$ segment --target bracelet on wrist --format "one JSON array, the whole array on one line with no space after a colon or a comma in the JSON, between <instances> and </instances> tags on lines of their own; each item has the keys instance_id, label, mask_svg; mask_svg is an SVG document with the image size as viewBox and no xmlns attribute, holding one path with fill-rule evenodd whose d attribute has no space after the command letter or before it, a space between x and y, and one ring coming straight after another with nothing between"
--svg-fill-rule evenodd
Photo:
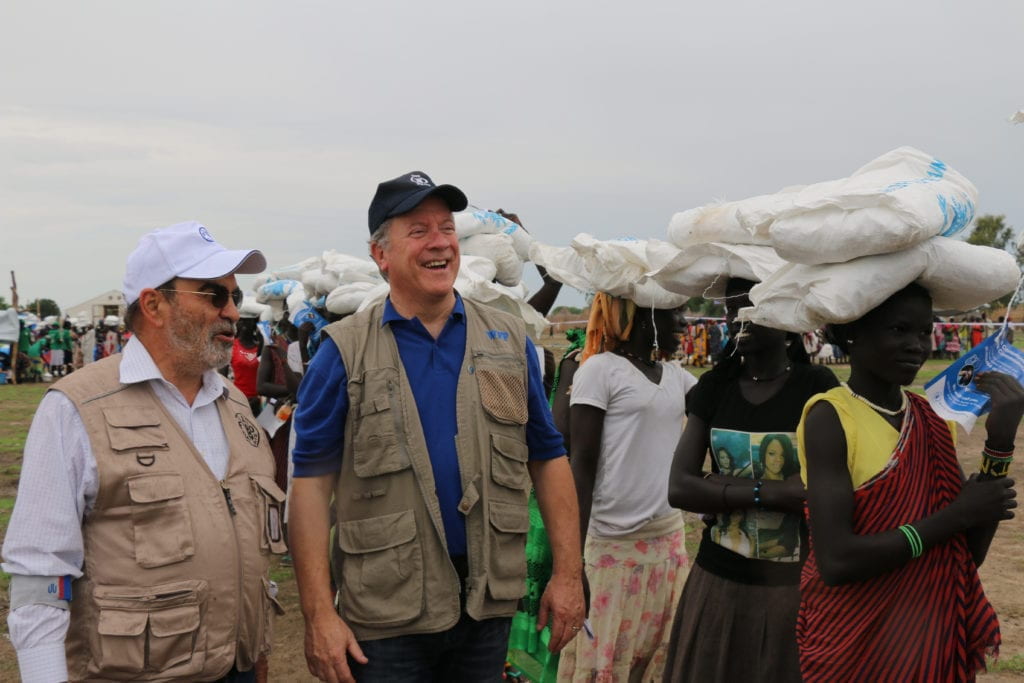
<instances>
[{"instance_id":1,"label":"bracelet on wrist","mask_svg":"<svg viewBox=\"0 0 1024 683\"><path fill-rule=\"evenodd\" d=\"M912 559L920 557L923 551L923 544L919 534L915 528L910 524L906 524L898 527L898 530L903 533L910 547Z\"/></svg>"},{"instance_id":2,"label":"bracelet on wrist","mask_svg":"<svg viewBox=\"0 0 1024 683\"><path fill-rule=\"evenodd\" d=\"M1010 455L995 455L986 447L982 452L982 457L980 465L980 470L981 474L994 478L999 478L1007 476L1010 465L1013 461L1012 450Z\"/></svg>"}]
</instances>

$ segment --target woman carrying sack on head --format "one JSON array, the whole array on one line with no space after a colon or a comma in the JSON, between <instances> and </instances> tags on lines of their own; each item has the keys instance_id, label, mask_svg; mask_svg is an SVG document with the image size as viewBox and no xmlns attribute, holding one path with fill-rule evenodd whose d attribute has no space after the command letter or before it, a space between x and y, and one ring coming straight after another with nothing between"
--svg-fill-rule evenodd
<instances>
[{"instance_id":1,"label":"woman carrying sack on head","mask_svg":"<svg viewBox=\"0 0 1024 683\"><path fill-rule=\"evenodd\" d=\"M983 561L999 521L1012 518L1016 503L1012 479L964 477L957 459L954 427L938 416L924 398L905 390L931 352L932 297L922 286L912 283L854 322L832 327L832 335L850 352L851 372L849 383L810 400L800 426L801 457L808 488L808 514L813 546L801 579L802 598L797 633L804 681L863 681L867 680L966 681L985 668L985 656L996 654L1000 641L998 620L982 588L976 567ZM1024 390L1014 379L999 373L981 373L975 377L977 389L992 396L983 463L1008 465L1024 406Z\"/></svg>"},{"instance_id":2,"label":"woman carrying sack on head","mask_svg":"<svg viewBox=\"0 0 1024 683\"><path fill-rule=\"evenodd\" d=\"M798 655L794 634L799 600L798 586L801 564L806 555L806 528L801 524L805 492L796 468L795 433L803 405L812 396L839 384L829 368L811 364L799 336L753 324L740 325L735 319L739 308L751 305L747 295L754 282L732 277L726 287L726 313L732 339L719 364L702 376L687 401L688 423L676 449L669 482L669 502L675 507L704 514L707 525L675 617L664 680L669 682L744 681L800 681ZM711 472L703 472L711 453Z\"/></svg>"},{"instance_id":3,"label":"woman carrying sack on head","mask_svg":"<svg viewBox=\"0 0 1024 683\"><path fill-rule=\"evenodd\" d=\"M581 633L562 652L558 675L559 681L649 681L661 678L672 615L684 583L688 567L682 515L667 504L667 481L672 449L681 434L685 415L685 396L698 380L678 366L661 360L677 350L681 319L676 310L641 308L631 301L598 292L592 305L581 364L573 379L570 402L571 462L579 498L585 572L590 586L590 619L593 635Z\"/></svg>"}]
</instances>

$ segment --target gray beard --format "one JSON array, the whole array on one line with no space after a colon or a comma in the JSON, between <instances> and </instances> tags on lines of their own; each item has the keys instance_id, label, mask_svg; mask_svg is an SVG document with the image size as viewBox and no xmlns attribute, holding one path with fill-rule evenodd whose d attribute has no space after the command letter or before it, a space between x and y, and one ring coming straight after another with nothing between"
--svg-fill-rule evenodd
<instances>
[{"instance_id":1,"label":"gray beard","mask_svg":"<svg viewBox=\"0 0 1024 683\"><path fill-rule=\"evenodd\" d=\"M171 318L169 329L172 344L183 360L182 364L191 369L200 373L210 370L216 370L225 366L230 362L232 355L232 345L218 342L211 337L214 329L207 328L183 316L176 316Z\"/></svg>"}]
</instances>

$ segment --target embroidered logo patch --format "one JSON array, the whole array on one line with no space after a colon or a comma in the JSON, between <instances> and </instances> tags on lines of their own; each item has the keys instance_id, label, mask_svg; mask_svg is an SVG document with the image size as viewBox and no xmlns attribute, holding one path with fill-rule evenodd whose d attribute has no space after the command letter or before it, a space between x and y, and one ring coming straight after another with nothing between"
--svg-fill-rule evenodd
<instances>
[{"instance_id":1,"label":"embroidered logo patch","mask_svg":"<svg viewBox=\"0 0 1024 683\"><path fill-rule=\"evenodd\" d=\"M416 174L409 175L409 181L421 186L430 186L431 184L430 180L420 175Z\"/></svg>"},{"instance_id":2,"label":"embroidered logo patch","mask_svg":"<svg viewBox=\"0 0 1024 683\"><path fill-rule=\"evenodd\" d=\"M260 429L255 425L245 416L241 413L236 413L235 416L239 426L243 434L249 443L254 447L258 447L260 443Z\"/></svg>"},{"instance_id":3,"label":"embroidered logo patch","mask_svg":"<svg viewBox=\"0 0 1024 683\"><path fill-rule=\"evenodd\" d=\"M214 239L205 226L200 226L198 230L199 235L206 241L211 243L215 241Z\"/></svg>"},{"instance_id":4,"label":"embroidered logo patch","mask_svg":"<svg viewBox=\"0 0 1024 683\"><path fill-rule=\"evenodd\" d=\"M488 330L487 333L488 337L493 340L498 340L507 341L509 338L509 333L506 331L492 330Z\"/></svg>"}]
</instances>

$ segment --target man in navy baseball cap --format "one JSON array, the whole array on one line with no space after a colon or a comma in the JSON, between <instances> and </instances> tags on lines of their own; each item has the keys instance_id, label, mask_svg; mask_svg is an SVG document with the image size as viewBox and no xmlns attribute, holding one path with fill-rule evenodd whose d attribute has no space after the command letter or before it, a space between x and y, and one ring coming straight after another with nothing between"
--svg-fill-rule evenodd
<instances>
[{"instance_id":1,"label":"man in navy baseball cap","mask_svg":"<svg viewBox=\"0 0 1024 683\"><path fill-rule=\"evenodd\" d=\"M548 649L556 653L581 630L584 617L577 497L562 438L551 420L536 351L520 318L462 297L454 288L461 261L454 212L467 208L466 195L451 185L437 185L423 172L414 172L380 183L369 209L370 253L389 285L389 296L326 328L299 391L293 426L296 436L289 533L306 625L306 654L309 671L320 680L499 681L507 653L512 617L525 590L525 540L529 525L528 494L532 483L552 547L553 574L540 600L539 626L551 625ZM334 591L324 551L332 501L339 536L335 549L341 569Z\"/></svg>"},{"instance_id":2,"label":"man in navy baseball cap","mask_svg":"<svg viewBox=\"0 0 1024 683\"><path fill-rule=\"evenodd\" d=\"M428 175L420 171L414 171L380 183L369 208L369 230L371 235L388 219L408 212L415 208L427 197L435 196L443 200L451 211L463 211L469 204L464 192L451 184L435 185Z\"/></svg>"}]
</instances>

